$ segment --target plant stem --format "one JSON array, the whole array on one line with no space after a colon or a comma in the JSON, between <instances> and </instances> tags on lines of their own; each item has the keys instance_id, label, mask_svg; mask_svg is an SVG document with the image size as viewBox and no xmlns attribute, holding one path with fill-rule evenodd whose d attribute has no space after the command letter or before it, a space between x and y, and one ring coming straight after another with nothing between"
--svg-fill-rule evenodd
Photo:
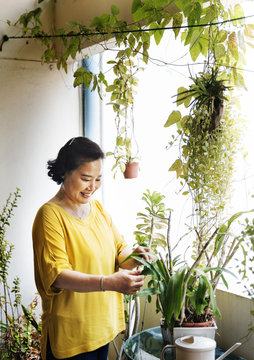
<instances>
[{"instance_id":1,"label":"plant stem","mask_svg":"<svg viewBox=\"0 0 254 360\"><path fill-rule=\"evenodd\" d=\"M217 233L219 229L217 227L206 243L203 247L194 263L193 263L191 267L188 271L185 278L183 286L183 293L182 297L181 310L180 325L181 325L184 319L185 313L185 305L184 307L185 302L187 287L188 282L192 272L199 264L206 249L209 245Z\"/></svg>"},{"instance_id":2,"label":"plant stem","mask_svg":"<svg viewBox=\"0 0 254 360\"><path fill-rule=\"evenodd\" d=\"M167 245L168 249L169 263L170 275L172 275L173 271L173 263L172 254L170 238L171 222L171 212L170 210L168 219L167 236Z\"/></svg>"}]
</instances>

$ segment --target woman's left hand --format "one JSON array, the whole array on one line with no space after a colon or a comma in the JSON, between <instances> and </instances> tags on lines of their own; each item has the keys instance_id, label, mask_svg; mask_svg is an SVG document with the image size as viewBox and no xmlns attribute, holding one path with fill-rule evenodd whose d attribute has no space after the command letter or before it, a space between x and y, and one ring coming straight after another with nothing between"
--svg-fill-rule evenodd
<instances>
[{"instance_id":1,"label":"woman's left hand","mask_svg":"<svg viewBox=\"0 0 254 360\"><path fill-rule=\"evenodd\" d=\"M146 261L150 262L152 261L151 250L149 248L141 246L139 246L133 250L132 254L142 254L142 256L140 256L146 260ZM133 259L137 264L138 265L140 264L137 260Z\"/></svg>"},{"instance_id":2,"label":"woman's left hand","mask_svg":"<svg viewBox=\"0 0 254 360\"><path fill-rule=\"evenodd\" d=\"M126 261L124 261L127 257L133 254L141 254L141 258L142 256L146 261L151 262L152 260L151 251L149 248L141 246L138 246L138 247L133 250L132 250L129 248L125 248L120 254L118 258L121 268L128 269L132 269L142 264L139 261L133 258L131 258Z\"/></svg>"}]
</instances>

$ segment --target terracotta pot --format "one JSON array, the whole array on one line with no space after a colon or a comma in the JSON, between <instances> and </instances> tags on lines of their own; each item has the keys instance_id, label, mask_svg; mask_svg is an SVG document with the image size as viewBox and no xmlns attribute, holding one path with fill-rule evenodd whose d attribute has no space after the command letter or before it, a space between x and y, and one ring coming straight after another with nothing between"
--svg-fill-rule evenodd
<instances>
[{"instance_id":1,"label":"terracotta pot","mask_svg":"<svg viewBox=\"0 0 254 360\"><path fill-rule=\"evenodd\" d=\"M184 327L211 327L214 325L214 321L212 320L210 321L198 323L195 323L183 322L181 326Z\"/></svg>"},{"instance_id":2,"label":"terracotta pot","mask_svg":"<svg viewBox=\"0 0 254 360\"><path fill-rule=\"evenodd\" d=\"M126 167L124 173L124 177L128 179L135 178L138 176L139 164L138 162L132 162L130 163L126 163L125 165Z\"/></svg>"}]
</instances>

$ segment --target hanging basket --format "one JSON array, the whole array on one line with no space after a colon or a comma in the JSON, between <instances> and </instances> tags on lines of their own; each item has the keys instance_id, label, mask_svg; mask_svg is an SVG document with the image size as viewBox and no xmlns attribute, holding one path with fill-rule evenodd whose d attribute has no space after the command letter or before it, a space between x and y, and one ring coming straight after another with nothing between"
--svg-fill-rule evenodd
<instances>
[{"instance_id":1,"label":"hanging basket","mask_svg":"<svg viewBox=\"0 0 254 360\"><path fill-rule=\"evenodd\" d=\"M132 162L130 163L126 163L125 165L124 178L129 179L133 178L137 178L138 176L139 167L139 163L137 162Z\"/></svg>"}]
</instances>

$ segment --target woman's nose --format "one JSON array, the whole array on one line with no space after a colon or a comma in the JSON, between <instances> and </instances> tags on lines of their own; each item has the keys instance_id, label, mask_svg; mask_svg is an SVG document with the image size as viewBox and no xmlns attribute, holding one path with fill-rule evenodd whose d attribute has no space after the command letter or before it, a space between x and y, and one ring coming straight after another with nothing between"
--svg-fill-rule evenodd
<instances>
[{"instance_id":1,"label":"woman's nose","mask_svg":"<svg viewBox=\"0 0 254 360\"><path fill-rule=\"evenodd\" d=\"M94 190L95 188L95 184L96 183L92 182L90 183L88 188L91 190Z\"/></svg>"}]
</instances>

